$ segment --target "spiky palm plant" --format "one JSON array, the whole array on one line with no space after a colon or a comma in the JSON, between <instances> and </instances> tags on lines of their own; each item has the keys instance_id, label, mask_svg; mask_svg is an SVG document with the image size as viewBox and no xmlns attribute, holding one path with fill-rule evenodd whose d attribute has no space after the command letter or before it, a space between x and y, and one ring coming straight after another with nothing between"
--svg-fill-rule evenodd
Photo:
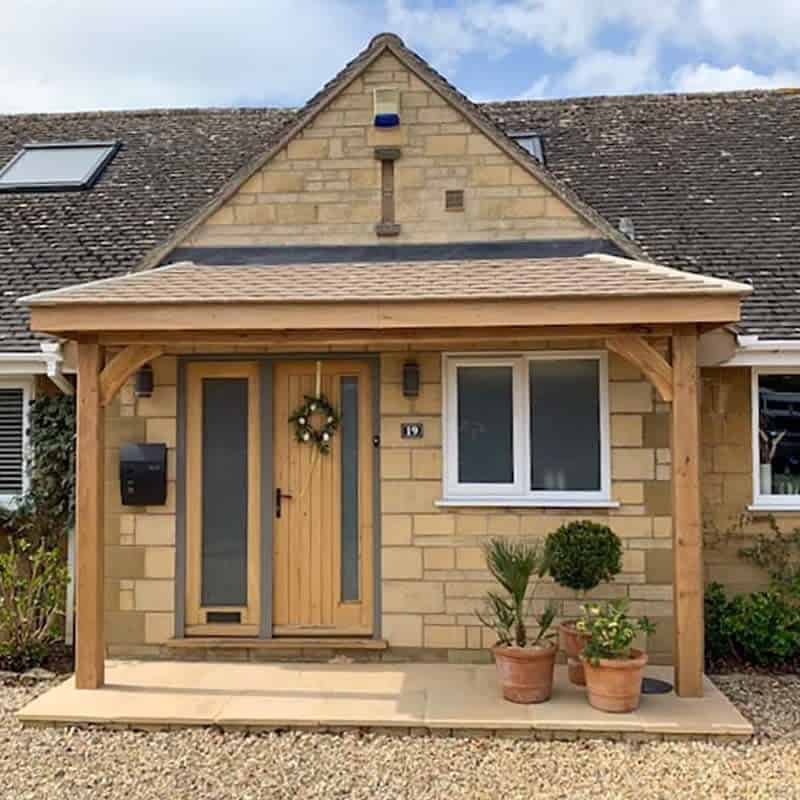
<instances>
[{"instance_id":1,"label":"spiky palm plant","mask_svg":"<svg viewBox=\"0 0 800 800\"><path fill-rule=\"evenodd\" d=\"M555 616L555 608L549 604L537 619L538 631L534 639L529 641L525 618L529 602L528 592L532 579L540 574L542 561L538 548L524 542L498 538L491 540L484 546L487 568L508 595L504 596L496 592L487 592L488 612L476 612L479 620L497 634L499 644L525 646L529 644L535 645L552 636L549 631Z\"/></svg>"}]
</instances>

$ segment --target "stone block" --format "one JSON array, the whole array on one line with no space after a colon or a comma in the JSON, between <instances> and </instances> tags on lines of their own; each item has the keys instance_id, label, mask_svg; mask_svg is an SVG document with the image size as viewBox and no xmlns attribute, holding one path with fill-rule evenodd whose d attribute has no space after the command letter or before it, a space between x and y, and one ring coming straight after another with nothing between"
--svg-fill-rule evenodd
<instances>
[{"instance_id":1,"label":"stone block","mask_svg":"<svg viewBox=\"0 0 800 800\"><path fill-rule=\"evenodd\" d=\"M442 453L441 449L420 450L411 451L412 461L412 476L416 479L432 479L441 480L442 476Z\"/></svg>"},{"instance_id":2,"label":"stone block","mask_svg":"<svg viewBox=\"0 0 800 800\"><path fill-rule=\"evenodd\" d=\"M442 582L428 581L402 581L390 580L383 582L382 587L383 596L382 601L383 610L387 613L395 612L418 613L444 613L445 609L444 598L444 586Z\"/></svg>"},{"instance_id":3,"label":"stone block","mask_svg":"<svg viewBox=\"0 0 800 800\"><path fill-rule=\"evenodd\" d=\"M382 478L387 479L407 479L411 477L411 451L399 449L385 449L381 454L380 464Z\"/></svg>"},{"instance_id":4,"label":"stone block","mask_svg":"<svg viewBox=\"0 0 800 800\"><path fill-rule=\"evenodd\" d=\"M487 523L487 530L489 535L496 536L514 536L520 534L521 519L520 515L509 513L503 513L489 515Z\"/></svg>"},{"instance_id":5,"label":"stone block","mask_svg":"<svg viewBox=\"0 0 800 800\"><path fill-rule=\"evenodd\" d=\"M425 155L430 156L457 156L466 154L467 144L467 136L463 135L432 135L425 138Z\"/></svg>"},{"instance_id":6,"label":"stone block","mask_svg":"<svg viewBox=\"0 0 800 800\"><path fill-rule=\"evenodd\" d=\"M611 417L611 442L612 446L621 447L641 447L643 443L643 424L641 415L629 414L613 414Z\"/></svg>"},{"instance_id":7,"label":"stone block","mask_svg":"<svg viewBox=\"0 0 800 800\"><path fill-rule=\"evenodd\" d=\"M425 514L415 514L413 518L413 530L414 536L444 536L451 535L455 532L456 526L456 519L455 515L443 511L437 513Z\"/></svg>"},{"instance_id":8,"label":"stone block","mask_svg":"<svg viewBox=\"0 0 800 800\"><path fill-rule=\"evenodd\" d=\"M485 555L483 549L479 547L469 547L461 546L456 549L456 568L460 570L482 570L486 569L486 564Z\"/></svg>"},{"instance_id":9,"label":"stone block","mask_svg":"<svg viewBox=\"0 0 800 800\"><path fill-rule=\"evenodd\" d=\"M265 204L261 203L256 205L237 206L235 210L236 223L239 225L271 225L275 223L277 219L277 210L278 206L274 204Z\"/></svg>"},{"instance_id":10,"label":"stone block","mask_svg":"<svg viewBox=\"0 0 800 800\"><path fill-rule=\"evenodd\" d=\"M384 480L382 484L381 502L383 513L392 513L415 512L419 513L434 512L436 508L435 502L441 498L441 483L437 481L406 481Z\"/></svg>"},{"instance_id":11,"label":"stone block","mask_svg":"<svg viewBox=\"0 0 800 800\"><path fill-rule=\"evenodd\" d=\"M383 614L382 619L382 634L392 647L421 647L423 643L423 632L422 616L415 614Z\"/></svg>"},{"instance_id":12,"label":"stone block","mask_svg":"<svg viewBox=\"0 0 800 800\"><path fill-rule=\"evenodd\" d=\"M175 516L165 514L141 514L136 517L135 540L137 545L174 546L175 542Z\"/></svg>"},{"instance_id":13,"label":"stone block","mask_svg":"<svg viewBox=\"0 0 800 800\"><path fill-rule=\"evenodd\" d=\"M141 417L172 417L176 416L177 410L177 402L176 387L170 385L154 386L151 397L142 397L137 400L136 411L137 415Z\"/></svg>"},{"instance_id":14,"label":"stone block","mask_svg":"<svg viewBox=\"0 0 800 800\"><path fill-rule=\"evenodd\" d=\"M304 190L305 177L301 172L288 171L266 170L263 176L263 186L262 191L266 193L296 193Z\"/></svg>"},{"instance_id":15,"label":"stone block","mask_svg":"<svg viewBox=\"0 0 800 800\"><path fill-rule=\"evenodd\" d=\"M612 495L614 499L623 504L631 504L640 505L644 504L644 484L641 482L614 482L612 486Z\"/></svg>"},{"instance_id":16,"label":"stone block","mask_svg":"<svg viewBox=\"0 0 800 800\"><path fill-rule=\"evenodd\" d=\"M164 417L162 418L149 418L145 420L146 441L150 443L165 443L168 448L176 448L176 421L174 417Z\"/></svg>"},{"instance_id":17,"label":"stone block","mask_svg":"<svg viewBox=\"0 0 800 800\"><path fill-rule=\"evenodd\" d=\"M148 547L144 549L144 577L151 578L174 578L175 574L175 549L172 547Z\"/></svg>"},{"instance_id":18,"label":"stone block","mask_svg":"<svg viewBox=\"0 0 800 800\"><path fill-rule=\"evenodd\" d=\"M655 476L655 455L653 450L640 448L612 448L612 479L617 480L653 480Z\"/></svg>"},{"instance_id":19,"label":"stone block","mask_svg":"<svg viewBox=\"0 0 800 800\"><path fill-rule=\"evenodd\" d=\"M498 155L501 151L489 138L482 134L478 133L472 133L467 138L467 150L470 155Z\"/></svg>"},{"instance_id":20,"label":"stone block","mask_svg":"<svg viewBox=\"0 0 800 800\"><path fill-rule=\"evenodd\" d=\"M481 166L479 165L472 168L470 176L470 184L477 187L492 186L507 186L510 182L510 167L501 165Z\"/></svg>"},{"instance_id":21,"label":"stone block","mask_svg":"<svg viewBox=\"0 0 800 800\"><path fill-rule=\"evenodd\" d=\"M609 384L610 409L612 413L650 413L653 408L653 390L651 384L645 381L616 381Z\"/></svg>"},{"instance_id":22,"label":"stone block","mask_svg":"<svg viewBox=\"0 0 800 800\"><path fill-rule=\"evenodd\" d=\"M649 550L645 552L645 575L648 584L671 584L673 580L673 554L671 550Z\"/></svg>"},{"instance_id":23,"label":"stone block","mask_svg":"<svg viewBox=\"0 0 800 800\"><path fill-rule=\"evenodd\" d=\"M150 363L153 369L155 386L172 385L177 385L177 358L174 356L161 356Z\"/></svg>"},{"instance_id":24,"label":"stone block","mask_svg":"<svg viewBox=\"0 0 800 800\"><path fill-rule=\"evenodd\" d=\"M174 614L170 613L145 613L145 642L148 644L158 644L163 643L175 636L175 623Z\"/></svg>"},{"instance_id":25,"label":"stone block","mask_svg":"<svg viewBox=\"0 0 800 800\"><path fill-rule=\"evenodd\" d=\"M426 570L450 570L455 568L455 549L446 547L429 547L424 549L423 556L423 565Z\"/></svg>"},{"instance_id":26,"label":"stone block","mask_svg":"<svg viewBox=\"0 0 800 800\"><path fill-rule=\"evenodd\" d=\"M414 547L384 547L381 552L382 562L382 578L386 580L393 579L421 579L423 575L422 558L422 550Z\"/></svg>"},{"instance_id":27,"label":"stone block","mask_svg":"<svg viewBox=\"0 0 800 800\"><path fill-rule=\"evenodd\" d=\"M405 514L393 514L381 516L381 541L383 545L390 546L394 546L411 544L412 538L412 516Z\"/></svg>"},{"instance_id":28,"label":"stone block","mask_svg":"<svg viewBox=\"0 0 800 800\"><path fill-rule=\"evenodd\" d=\"M136 580L134 590L135 608L140 611L174 611L174 581L144 579L146 580Z\"/></svg>"},{"instance_id":29,"label":"stone block","mask_svg":"<svg viewBox=\"0 0 800 800\"><path fill-rule=\"evenodd\" d=\"M644 446L651 448L669 448L671 445L670 439L671 423L669 414L650 414L643 417L644 425L644 435L643 440Z\"/></svg>"},{"instance_id":30,"label":"stone block","mask_svg":"<svg viewBox=\"0 0 800 800\"><path fill-rule=\"evenodd\" d=\"M670 516L672 513L672 486L670 481L646 481L644 484L644 503L648 513L654 516Z\"/></svg>"},{"instance_id":31,"label":"stone block","mask_svg":"<svg viewBox=\"0 0 800 800\"><path fill-rule=\"evenodd\" d=\"M105 611L105 634L107 644L143 644L145 640L145 614L127 611L123 612Z\"/></svg>"},{"instance_id":32,"label":"stone block","mask_svg":"<svg viewBox=\"0 0 800 800\"><path fill-rule=\"evenodd\" d=\"M462 115L454 108L450 106L433 106L435 107L420 108L417 118L419 122L424 124L447 123L457 123L463 120Z\"/></svg>"},{"instance_id":33,"label":"stone block","mask_svg":"<svg viewBox=\"0 0 800 800\"><path fill-rule=\"evenodd\" d=\"M321 138L296 138L288 144L287 152L290 160L300 159L301 160L310 160L327 158L328 154L328 140Z\"/></svg>"},{"instance_id":34,"label":"stone block","mask_svg":"<svg viewBox=\"0 0 800 800\"><path fill-rule=\"evenodd\" d=\"M310 203L287 203L278 205L277 212L277 219L279 223L291 225L300 224L300 225L311 224L317 221L317 205Z\"/></svg>"},{"instance_id":35,"label":"stone block","mask_svg":"<svg viewBox=\"0 0 800 800\"><path fill-rule=\"evenodd\" d=\"M424 647L466 648L466 629L462 626L438 626L425 625L424 630Z\"/></svg>"},{"instance_id":36,"label":"stone block","mask_svg":"<svg viewBox=\"0 0 800 800\"><path fill-rule=\"evenodd\" d=\"M132 579L145 577L145 549L141 547L128 547L106 546L104 550L105 562L105 576L110 579Z\"/></svg>"}]
</instances>

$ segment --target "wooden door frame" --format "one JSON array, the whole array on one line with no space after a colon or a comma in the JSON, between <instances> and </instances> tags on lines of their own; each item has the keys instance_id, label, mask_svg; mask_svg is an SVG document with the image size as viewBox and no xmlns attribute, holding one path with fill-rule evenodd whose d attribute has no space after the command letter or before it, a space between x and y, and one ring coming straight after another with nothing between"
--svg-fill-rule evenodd
<instances>
[{"instance_id":1,"label":"wooden door frame","mask_svg":"<svg viewBox=\"0 0 800 800\"><path fill-rule=\"evenodd\" d=\"M372 384L372 424L373 438L380 442L380 355L375 353L352 352L301 353L275 354L195 354L178 356L177 400L176 495L175 638L186 638L186 591L187 569L186 506L186 438L187 385L186 366L193 362L226 362L231 361L256 362L260 365L261 443L261 546L260 563L262 578L258 639L272 639L273 543L274 485L272 456L273 446L272 425L262 423L272 418L273 389L272 366L276 361L341 360L356 360L369 365ZM380 470L381 448L377 445L373 450L372 502L373 530L373 639L382 639L381 623L382 609L381 584L381 499Z\"/></svg>"}]
</instances>

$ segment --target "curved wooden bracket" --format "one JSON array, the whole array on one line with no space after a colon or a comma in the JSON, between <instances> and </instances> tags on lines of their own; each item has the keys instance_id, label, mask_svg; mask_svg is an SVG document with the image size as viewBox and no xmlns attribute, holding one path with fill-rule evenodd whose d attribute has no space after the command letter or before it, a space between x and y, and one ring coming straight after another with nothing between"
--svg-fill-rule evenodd
<instances>
[{"instance_id":1,"label":"curved wooden bracket","mask_svg":"<svg viewBox=\"0 0 800 800\"><path fill-rule=\"evenodd\" d=\"M661 354L641 336L629 335L608 337L606 341L608 349L618 354L640 369L655 387L662 401L671 403L673 396L673 371L671 366Z\"/></svg>"},{"instance_id":2,"label":"curved wooden bracket","mask_svg":"<svg viewBox=\"0 0 800 800\"><path fill-rule=\"evenodd\" d=\"M107 406L127 380L135 371L148 362L163 354L165 347L158 345L130 345L115 355L100 373L100 398L102 406Z\"/></svg>"}]
</instances>

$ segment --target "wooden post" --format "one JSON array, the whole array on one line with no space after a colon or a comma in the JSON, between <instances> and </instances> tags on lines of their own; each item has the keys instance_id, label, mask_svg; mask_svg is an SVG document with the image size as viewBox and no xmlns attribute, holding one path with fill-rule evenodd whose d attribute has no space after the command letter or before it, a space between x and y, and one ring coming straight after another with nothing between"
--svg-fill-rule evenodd
<instances>
[{"instance_id":1,"label":"wooden post","mask_svg":"<svg viewBox=\"0 0 800 800\"><path fill-rule=\"evenodd\" d=\"M79 343L78 350L77 417L76 590L76 688L81 689L95 689L103 686L105 646L104 637L104 509L104 410L101 404L100 385L100 373L102 366L102 348L96 343Z\"/></svg>"},{"instance_id":2,"label":"wooden post","mask_svg":"<svg viewBox=\"0 0 800 800\"><path fill-rule=\"evenodd\" d=\"M672 447L673 543L673 575L675 685L677 694L682 697L702 697L703 691L704 635L703 612L703 563L699 479L699 414L697 346L697 329L693 327L675 332L672 338L673 363Z\"/></svg>"}]
</instances>

